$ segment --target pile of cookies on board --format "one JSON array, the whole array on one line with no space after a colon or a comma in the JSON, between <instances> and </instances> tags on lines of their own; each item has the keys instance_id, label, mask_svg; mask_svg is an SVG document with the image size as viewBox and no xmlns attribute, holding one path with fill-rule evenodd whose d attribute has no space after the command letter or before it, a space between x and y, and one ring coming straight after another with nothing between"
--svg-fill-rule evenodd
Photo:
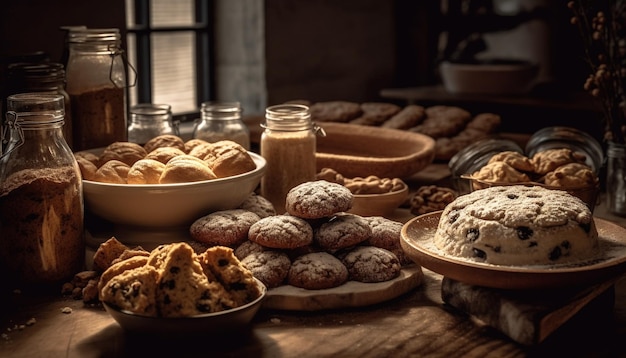
<instances>
[{"instance_id":1,"label":"pile of cookies on board","mask_svg":"<svg viewBox=\"0 0 626 358\"><path fill-rule=\"evenodd\" d=\"M286 214L277 214L269 201L261 196L253 194L237 209L214 212L196 220L189 229L195 246L201 252L207 247L218 245L233 247L236 258L269 288L288 285L311 290L327 289L340 286L349 281L372 283L388 281L399 276L403 266L413 264L400 247L400 234L403 224L380 216L367 217L346 213L351 208L353 195L345 186L323 180L318 180L303 183L293 188L286 197Z\"/></svg>"},{"instance_id":2,"label":"pile of cookies on board","mask_svg":"<svg viewBox=\"0 0 626 358\"><path fill-rule=\"evenodd\" d=\"M473 142L484 138L497 131L501 123L501 117L494 113L477 113L473 114L462 108L454 106L438 105L428 107L412 104L403 107L392 103L380 102L369 102L359 103L339 100L312 103L305 101L291 101L310 105L312 120L316 122L339 122L405 130L427 135L435 139L435 160L447 161L460 150Z\"/></svg>"}]
</instances>

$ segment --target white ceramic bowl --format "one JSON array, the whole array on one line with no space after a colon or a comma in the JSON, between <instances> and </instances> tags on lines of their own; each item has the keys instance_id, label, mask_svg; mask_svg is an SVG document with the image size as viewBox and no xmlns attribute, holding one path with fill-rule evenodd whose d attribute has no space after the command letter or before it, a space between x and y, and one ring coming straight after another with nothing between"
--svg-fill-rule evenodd
<instances>
[{"instance_id":1,"label":"white ceramic bowl","mask_svg":"<svg viewBox=\"0 0 626 358\"><path fill-rule=\"evenodd\" d=\"M538 73L539 67L535 64L523 62L515 63L487 63L467 64L461 63L443 62L440 66L440 72L443 84L447 91L454 94L481 94L508 95L523 94L529 92Z\"/></svg>"},{"instance_id":2,"label":"white ceramic bowl","mask_svg":"<svg viewBox=\"0 0 626 358\"><path fill-rule=\"evenodd\" d=\"M353 194L353 205L349 212L361 216L381 216L385 217L394 212L408 197L408 187L405 183L402 189L386 193L378 194Z\"/></svg>"},{"instance_id":3,"label":"white ceramic bowl","mask_svg":"<svg viewBox=\"0 0 626 358\"><path fill-rule=\"evenodd\" d=\"M186 183L166 184L114 184L83 180L84 199L87 207L94 214L117 225L139 228L155 231L165 228L184 227L189 225L198 218L215 211L237 208L257 187L266 169L266 162L263 157L255 153L249 152L256 165L256 169L249 172L234 176L204 181Z\"/></svg>"},{"instance_id":4,"label":"white ceramic bowl","mask_svg":"<svg viewBox=\"0 0 626 358\"><path fill-rule=\"evenodd\" d=\"M187 317L151 317L139 315L107 304L103 302L105 309L122 328L127 332L151 335L162 337L182 336L195 335L219 334L236 333L248 329L252 320L260 308L266 295L266 287L258 280L256 280L261 292L260 296L252 302L236 308L219 312Z\"/></svg>"}]
</instances>

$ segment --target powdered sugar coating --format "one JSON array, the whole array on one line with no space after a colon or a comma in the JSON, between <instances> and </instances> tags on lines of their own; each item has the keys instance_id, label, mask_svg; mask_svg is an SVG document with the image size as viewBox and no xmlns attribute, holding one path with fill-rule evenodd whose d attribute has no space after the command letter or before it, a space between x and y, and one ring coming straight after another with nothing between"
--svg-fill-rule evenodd
<instances>
[{"instance_id":1,"label":"powdered sugar coating","mask_svg":"<svg viewBox=\"0 0 626 358\"><path fill-rule=\"evenodd\" d=\"M316 252L303 255L295 259L292 264L288 274L288 282L290 285L306 289L314 289L312 290L332 288L339 286L346 282L348 278L348 271L344 264L337 258L329 253L321 252Z\"/></svg>"},{"instance_id":2,"label":"powdered sugar coating","mask_svg":"<svg viewBox=\"0 0 626 358\"><path fill-rule=\"evenodd\" d=\"M242 209L254 212L261 218L272 216L277 214L275 209L271 202L266 198L255 193L251 193L251 195L246 198L239 208Z\"/></svg>"},{"instance_id":3,"label":"powdered sugar coating","mask_svg":"<svg viewBox=\"0 0 626 358\"><path fill-rule=\"evenodd\" d=\"M240 209L233 209L214 212L198 219L190 226L190 234L193 239L208 244L235 247L243 242L247 239L250 226L254 223L260 220L259 216L251 211Z\"/></svg>"},{"instance_id":4,"label":"powdered sugar coating","mask_svg":"<svg viewBox=\"0 0 626 358\"><path fill-rule=\"evenodd\" d=\"M243 260L247 256L253 253L257 252L261 252L266 250L266 248L250 240L246 240L234 249L234 254L239 260Z\"/></svg>"},{"instance_id":5,"label":"powdered sugar coating","mask_svg":"<svg viewBox=\"0 0 626 358\"><path fill-rule=\"evenodd\" d=\"M546 189L538 186L531 187L519 185L499 186L480 190L461 196L447 206L442 213L434 239L434 244L445 252L454 256L470 258L483 262L505 265L527 265L560 263L576 261L594 255L598 247L598 234L591 212L584 202L564 191Z\"/></svg>"},{"instance_id":6,"label":"powdered sugar coating","mask_svg":"<svg viewBox=\"0 0 626 358\"><path fill-rule=\"evenodd\" d=\"M372 246L358 246L343 256L342 261L347 268L349 275L349 279L356 281L369 283L382 282L390 280L398 276L401 270L401 265L398 258L390 251L380 248Z\"/></svg>"},{"instance_id":7,"label":"powdered sugar coating","mask_svg":"<svg viewBox=\"0 0 626 358\"><path fill-rule=\"evenodd\" d=\"M372 232L366 243L373 246L385 249L392 252L399 260L402 265L408 265L413 263L413 262L404 251L401 246L401 231L404 224L381 216L372 216L370 217L363 217L368 223Z\"/></svg>"},{"instance_id":8,"label":"powdered sugar coating","mask_svg":"<svg viewBox=\"0 0 626 358\"><path fill-rule=\"evenodd\" d=\"M248 255L241 261L242 265L252 272L254 276L258 279L268 288L273 288L282 284L288 275L291 265L291 261L286 253L280 251L268 250L258 252L254 252Z\"/></svg>"},{"instance_id":9,"label":"powdered sugar coating","mask_svg":"<svg viewBox=\"0 0 626 358\"><path fill-rule=\"evenodd\" d=\"M307 219L315 219L332 216L337 213L347 211L352 208L353 194L349 189L342 185L322 180L317 180L303 183L293 188L287 193L286 200L286 211L291 215Z\"/></svg>"},{"instance_id":10,"label":"powdered sugar coating","mask_svg":"<svg viewBox=\"0 0 626 358\"><path fill-rule=\"evenodd\" d=\"M310 224L303 219L294 216L286 215L278 215L276 216L271 216L261 219L252 225L249 230L248 235L249 240L266 247L285 249L292 249L308 245L313 241L313 230Z\"/></svg>"},{"instance_id":11,"label":"powdered sugar coating","mask_svg":"<svg viewBox=\"0 0 626 358\"><path fill-rule=\"evenodd\" d=\"M315 233L315 242L322 248L326 250L337 250L353 246L365 241L371 236L371 230L369 224L364 218L358 215L346 213L342 213L336 215L327 222L322 224Z\"/></svg>"}]
</instances>

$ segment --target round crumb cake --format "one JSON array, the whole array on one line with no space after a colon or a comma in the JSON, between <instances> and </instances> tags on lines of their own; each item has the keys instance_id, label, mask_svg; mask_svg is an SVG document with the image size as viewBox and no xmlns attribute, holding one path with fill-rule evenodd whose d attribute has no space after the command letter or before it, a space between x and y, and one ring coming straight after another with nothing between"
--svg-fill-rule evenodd
<instances>
[{"instance_id":1,"label":"round crumb cake","mask_svg":"<svg viewBox=\"0 0 626 358\"><path fill-rule=\"evenodd\" d=\"M434 238L434 244L446 254L462 258L469 258L476 261L499 265L550 265L580 261L594 256L598 249L598 235L592 213L583 201L564 191L546 189L538 186L511 185L494 187L478 190L459 197L447 206L442 213Z\"/></svg>"}]
</instances>

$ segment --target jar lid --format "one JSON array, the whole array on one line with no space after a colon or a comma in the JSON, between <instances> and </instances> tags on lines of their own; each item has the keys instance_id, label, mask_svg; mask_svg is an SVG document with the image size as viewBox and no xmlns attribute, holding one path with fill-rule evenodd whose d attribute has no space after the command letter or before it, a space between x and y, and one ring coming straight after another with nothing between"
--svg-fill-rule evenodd
<instances>
[{"instance_id":1,"label":"jar lid","mask_svg":"<svg viewBox=\"0 0 626 358\"><path fill-rule=\"evenodd\" d=\"M453 176L455 177L459 177L464 174L470 174L484 166L494 154L505 151L515 151L523 154L522 148L517 144L511 140L503 139L488 138L473 143L456 153L449 161L449 167Z\"/></svg>"},{"instance_id":2,"label":"jar lid","mask_svg":"<svg viewBox=\"0 0 626 358\"><path fill-rule=\"evenodd\" d=\"M208 101L201 104L201 113L207 116L212 119L222 119L227 120L238 119L241 117L242 109L240 102L234 101L230 102L214 101Z\"/></svg>"},{"instance_id":3,"label":"jar lid","mask_svg":"<svg viewBox=\"0 0 626 358\"><path fill-rule=\"evenodd\" d=\"M60 122L64 120L65 113L64 102L64 97L58 94L38 92L31 92L27 93L22 93L11 95L7 98L7 118L13 115L17 124L23 125Z\"/></svg>"},{"instance_id":4,"label":"jar lid","mask_svg":"<svg viewBox=\"0 0 626 358\"><path fill-rule=\"evenodd\" d=\"M103 28L99 29L81 28L75 28L68 32L68 37L67 39L69 43L88 43L111 42L120 42L121 38L119 29L115 28Z\"/></svg>"},{"instance_id":5,"label":"jar lid","mask_svg":"<svg viewBox=\"0 0 626 358\"><path fill-rule=\"evenodd\" d=\"M298 131L311 129L315 127L311 120L311 114L310 109L308 106L297 104L282 104L271 106L266 108L265 123L261 124L261 126L272 130L287 131Z\"/></svg>"},{"instance_id":6,"label":"jar lid","mask_svg":"<svg viewBox=\"0 0 626 358\"><path fill-rule=\"evenodd\" d=\"M65 80L65 72L63 64L52 62L19 62L9 64L7 68L7 79L13 83L18 83L27 81L46 82L56 82Z\"/></svg>"}]
</instances>

